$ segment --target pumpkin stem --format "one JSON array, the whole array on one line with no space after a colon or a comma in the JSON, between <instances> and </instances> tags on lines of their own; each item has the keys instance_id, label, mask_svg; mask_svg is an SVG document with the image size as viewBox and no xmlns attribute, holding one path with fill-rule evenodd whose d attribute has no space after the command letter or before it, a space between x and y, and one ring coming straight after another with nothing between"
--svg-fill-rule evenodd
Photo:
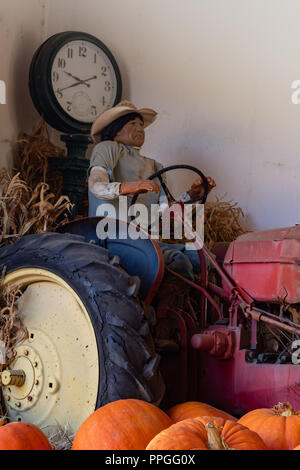
<instances>
[{"instance_id":1,"label":"pumpkin stem","mask_svg":"<svg viewBox=\"0 0 300 470\"><path fill-rule=\"evenodd\" d=\"M226 450L226 447L216 427L213 422L210 422L205 425L207 433L208 441L207 443L208 449L213 450Z\"/></svg>"},{"instance_id":2,"label":"pumpkin stem","mask_svg":"<svg viewBox=\"0 0 300 470\"><path fill-rule=\"evenodd\" d=\"M295 415L296 413L292 406L289 402L280 402L273 408L276 414L279 415L287 417L290 416Z\"/></svg>"}]
</instances>

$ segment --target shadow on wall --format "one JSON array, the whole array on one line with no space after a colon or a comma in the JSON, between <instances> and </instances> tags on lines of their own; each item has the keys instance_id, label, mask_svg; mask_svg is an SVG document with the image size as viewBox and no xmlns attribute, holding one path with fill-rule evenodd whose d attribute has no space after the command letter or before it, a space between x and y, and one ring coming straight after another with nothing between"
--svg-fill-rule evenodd
<instances>
[{"instance_id":1,"label":"shadow on wall","mask_svg":"<svg viewBox=\"0 0 300 470\"><path fill-rule=\"evenodd\" d=\"M20 35L12 53L12 57L14 57L9 75L11 81L7 86L7 100L11 123L12 127L14 130L12 137L16 138L24 132L31 132L34 126L36 126L40 119L39 115L35 109L31 99L28 83L29 71L32 58L39 44L37 44L37 37L29 32L27 32Z\"/></svg>"}]
</instances>

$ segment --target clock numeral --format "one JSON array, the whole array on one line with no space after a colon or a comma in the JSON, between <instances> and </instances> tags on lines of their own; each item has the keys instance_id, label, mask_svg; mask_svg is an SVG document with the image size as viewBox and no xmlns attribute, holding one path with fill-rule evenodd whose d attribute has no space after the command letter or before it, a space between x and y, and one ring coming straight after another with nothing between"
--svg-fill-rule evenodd
<instances>
[{"instance_id":1,"label":"clock numeral","mask_svg":"<svg viewBox=\"0 0 300 470\"><path fill-rule=\"evenodd\" d=\"M97 110L96 106L92 105L94 106L91 106L91 113L93 116L97 116Z\"/></svg>"},{"instance_id":2,"label":"clock numeral","mask_svg":"<svg viewBox=\"0 0 300 470\"><path fill-rule=\"evenodd\" d=\"M68 57L69 58L73 58L73 49L72 48L68 48L67 58Z\"/></svg>"},{"instance_id":3,"label":"clock numeral","mask_svg":"<svg viewBox=\"0 0 300 470\"><path fill-rule=\"evenodd\" d=\"M72 102L67 101L67 107L66 108L69 113L72 109Z\"/></svg>"},{"instance_id":4,"label":"clock numeral","mask_svg":"<svg viewBox=\"0 0 300 470\"><path fill-rule=\"evenodd\" d=\"M79 46L79 56L82 57L86 57L86 51L87 51L86 47L83 46Z\"/></svg>"},{"instance_id":5,"label":"clock numeral","mask_svg":"<svg viewBox=\"0 0 300 470\"><path fill-rule=\"evenodd\" d=\"M105 81L105 85L104 89L107 93L108 92L111 90L111 83L109 81Z\"/></svg>"},{"instance_id":6,"label":"clock numeral","mask_svg":"<svg viewBox=\"0 0 300 470\"><path fill-rule=\"evenodd\" d=\"M106 105L106 101L105 96L102 96L102 105L105 106Z\"/></svg>"},{"instance_id":7,"label":"clock numeral","mask_svg":"<svg viewBox=\"0 0 300 470\"><path fill-rule=\"evenodd\" d=\"M53 82L57 82L59 79L59 73L55 71L54 71L52 75L52 78Z\"/></svg>"},{"instance_id":8,"label":"clock numeral","mask_svg":"<svg viewBox=\"0 0 300 470\"><path fill-rule=\"evenodd\" d=\"M56 93L59 98L63 98L63 94L61 90L59 88L58 90L57 88Z\"/></svg>"},{"instance_id":9,"label":"clock numeral","mask_svg":"<svg viewBox=\"0 0 300 470\"><path fill-rule=\"evenodd\" d=\"M65 59L61 58L58 58L58 67L61 68L65 68L66 64L66 63Z\"/></svg>"},{"instance_id":10,"label":"clock numeral","mask_svg":"<svg viewBox=\"0 0 300 470\"><path fill-rule=\"evenodd\" d=\"M98 62L97 61L97 55L95 52L94 57L94 63Z\"/></svg>"},{"instance_id":11,"label":"clock numeral","mask_svg":"<svg viewBox=\"0 0 300 470\"><path fill-rule=\"evenodd\" d=\"M106 77L107 75L107 67L106 66L102 66L101 69L101 75Z\"/></svg>"}]
</instances>

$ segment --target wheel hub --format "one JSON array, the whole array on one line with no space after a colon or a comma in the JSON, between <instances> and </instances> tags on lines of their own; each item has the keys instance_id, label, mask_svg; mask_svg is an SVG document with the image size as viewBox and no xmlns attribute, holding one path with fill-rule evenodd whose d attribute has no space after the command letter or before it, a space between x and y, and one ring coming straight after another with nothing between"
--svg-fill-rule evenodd
<instances>
[{"instance_id":1,"label":"wheel hub","mask_svg":"<svg viewBox=\"0 0 300 470\"><path fill-rule=\"evenodd\" d=\"M43 368L41 359L37 352L31 346L21 346L15 348L16 357L11 364L11 369L2 373L2 382L4 386L4 396L8 406L11 409L19 412L29 409L35 405L42 390L43 382ZM24 375L24 379L22 385L15 384L11 380L6 386L5 382L5 378L14 377L13 371L21 371Z\"/></svg>"}]
</instances>

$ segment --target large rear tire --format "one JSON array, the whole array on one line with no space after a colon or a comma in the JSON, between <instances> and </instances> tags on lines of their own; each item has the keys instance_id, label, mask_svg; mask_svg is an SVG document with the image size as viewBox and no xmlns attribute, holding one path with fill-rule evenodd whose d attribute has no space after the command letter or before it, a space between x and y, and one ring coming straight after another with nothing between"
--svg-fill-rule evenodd
<instances>
[{"instance_id":1,"label":"large rear tire","mask_svg":"<svg viewBox=\"0 0 300 470\"><path fill-rule=\"evenodd\" d=\"M6 268L5 283L20 285L24 293L17 305L21 318L29 333L29 338L19 346L13 368L25 367L28 380L27 387L4 387L4 396L8 413L12 420L30 421L42 427L54 425L58 422L62 426L68 422L74 432L89 414L102 405L122 398L136 398L160 405L165 389L159 370L159 357L155 351L146 311L135 297L135 280L110 259L108 251L96 245L86 243L80 235L45 233L23 237L15 243L0 249L0 269Z\"/></svg>"}]
</instances>

